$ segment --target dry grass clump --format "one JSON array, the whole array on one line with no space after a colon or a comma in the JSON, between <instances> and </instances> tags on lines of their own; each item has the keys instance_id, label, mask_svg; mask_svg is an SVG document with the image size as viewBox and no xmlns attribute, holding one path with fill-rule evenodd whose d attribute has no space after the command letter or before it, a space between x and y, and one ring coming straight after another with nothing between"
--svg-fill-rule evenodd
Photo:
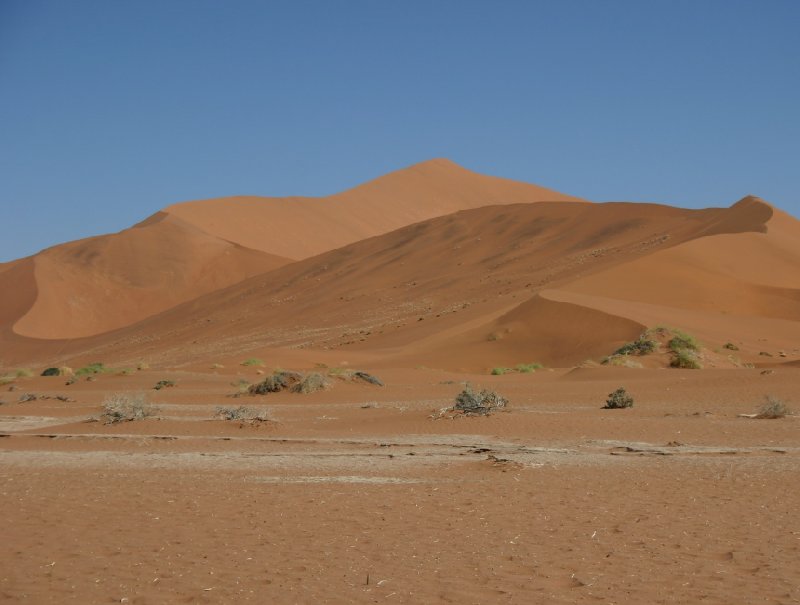
<instances>
[{"instance_id":1,"label":"dry grass clump","mask_svg":"<svg viewBox=\"0 0 800 605\"><path fill-rule=\"evenodd\" d=\"M765 402L754 417L758 419L777 419L792 415L792 412L788 406L781 400L775 397L769 395L765 397Z\"/></svg>"},{"instance_id":2,"label":"dry grass clump","mask_svg":"<svg viewBox=\"0 0 800 605\"><path fill-rule=\"evenodd\" d=\"M258 358L250 358L245 360L240 364L243 366L249 367L254 366L263 366L264 364L263 360L262 360Z\"/></svg>"},{"instance_id":3,"label":"dry grass clump","mask_svg":"<svg viewBox=\"0 0 800 605\"><path fill-rule=\"evenodd\" d=\"M269 420L267 410L258 410L244 406L234 407L218 406L215 410L215 416L226 421L233 421L246 422L252 424L258 424Z\"/></svg>"},{"instance_id":4,"label":"dry grass clump","mask_svg":"<svg viewBox=\"0 0 800 605\"><path fill-rule=\"evenodd\" d=\"M633 397L628 394L624 387L620 387L608 395L608 399L606 400L606 404L603 409L623 409L632 407L634 403Z\"/></svg>"},{"instance_id":5,"label":"dry grass clump","mask_svg":"<svg viewBox=\"0 0 800 605\"><path fill-rule=\"evenodd\" d=\"M112 394L106 397L103 402L103 413L101 417L105 424L113 424L121 422L140 420L155 415L159 409L147 403L146 395L142 393L136 394Z\"/></svg>"},{"instance_id":6,"label":"dry grass clump","mask_svg":"<svg viewBox=\"0 0 800 605\"><path fill-rule=\"evenodd\" d=\"M297 372L279 370L268 376L264 380L249 387L248 392L252 395L261 395L278 392L292 388L304 379L303 375Z\"/></svg>"},{"instance_id":7,"label":"dry grass clump","mask_svg":"<svg viewBox=\"0 0 800 605\"><path fill-rule=\"evenodd\" d=\"M467 384L463 390L456 396L455 401L454 410L462 412L466 415L488 415L494 411L506 407L509 401L496 392L487 390L486 389L476 392L470 384Z\"/></svg>"},{"instance_id":8,"label":"dry grass clump","mask_svg":"<svg viewBox=\"0 0 800 605\"><path fill-rule=\"evenodd\" d=\"M702 367L694 351L689 349L680 349L676 350L673 350L673 356L669 366L674 368L685 369L701 369Z\"/></svg>"},{"instance_id":9,"label":"dry grass clump","mask_svg":"<svg viewBox=\"0 0 800 605\"><path fill-rule=\"evenodd\" d=\"M291 390L292 392L305 394L327 389L331 383L326 377L319 373L314 372L305 376L298 382L292 386Z\"/></svg>"}]
</instances>

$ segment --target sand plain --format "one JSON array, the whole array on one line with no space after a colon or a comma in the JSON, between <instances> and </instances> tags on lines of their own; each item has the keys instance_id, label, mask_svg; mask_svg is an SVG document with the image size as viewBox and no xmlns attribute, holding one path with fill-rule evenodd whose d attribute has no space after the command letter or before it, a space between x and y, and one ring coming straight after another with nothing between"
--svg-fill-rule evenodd
<instances>
[{"instance_id":1,"label":"sand plain","mask_svg":"<svg viewBox=\"0 0 800 605\"><path fill-rule=\"evenodd\" d=\"M800 599L800 525L797 520L800 441L797 418L757 420L739 416L754 412L766 392L790 401L800 385L799 368L702 370L581 368L499 376L457 374L429 369L376 371L387 385L380 387L336 381L332 389L321 393L233 397L235 381L260 379L252 368L188 371L162 368L65 385L61 377L20 379L18 391L1 393L0 434L3 545L0 549L0 594L5 600L37 603L312 602L491 603L515 602L602 603L794 603ZM511 400L506 410L486 417L432 419L467 380L499 391ZM144 391L159 408L156 418L110 425L85 420L98 416L106 393ZM271 421L257 425L213 419L217 405L245 405L268 410ZM601 410L606 394L624 384L637 401L631 410ZM40 399L22 403L8 400L22 392L36 392ZM166 377L177 384L155 392L151 385ZM40 398L61 393L74 401Z\"/></svg>"}]
</instances>

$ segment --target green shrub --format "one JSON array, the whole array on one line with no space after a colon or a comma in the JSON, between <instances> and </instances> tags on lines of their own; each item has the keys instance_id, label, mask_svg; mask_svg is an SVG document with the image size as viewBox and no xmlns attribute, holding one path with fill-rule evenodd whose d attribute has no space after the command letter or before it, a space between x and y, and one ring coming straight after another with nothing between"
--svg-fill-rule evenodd
<instances>
[{"instance_id":1,"label":"green shrub","mask_svg":"<svg viewBox=\"0 0 800 605\"><path fill-rule=\"evenodd\" d=\"M604 409L620 409L633 407L634 402L633 397L628 394L624 387L620 387L608 395Z\"/></svg>"},{"instance_id":2,"label":"green shrub","mask_svg":"<svg viewBox=\"0 0 800 605\"><path fill-rule=\"evenodd\" d=\"M674 337L667 343L670 350L676 353L680 351L696 351L699 349L699 345L696 339L690 335L674 329Z\"/></svg>"},{"instance_id":3,"label":"green shrub","mask_svg":"<svg viewBox=\"0 0 800 605\"><path fill-rule=\"evenodd\" d=\"M110 371L105 367L103 363L99 362L94 362L76 370L75 375L79 376L88 375L93 375L102 373Z\"/></svg>"},{"instance_id":4,"label":"green shrub","mask_svg":"<svg viewBox=\"0 0 800 605\"><path fill-rule=\"evenodd\" d=\"M34 376L33 375L33 373L30 369L24 368L16 370L16 377L19 378L26 378Z\"/></svg>"},{"instance_id":5,"label":"green shrub","mask_svg":"<svg viewBox=\"0 0 800 605\"><path fill-rule=\"evenodd\" d=\"M264 362L260 359L256 358L250 358L246 360L245 360L240 364L243 366L263 366Z\"/></svg>"},{"instance_id":6,"label":"green shrub","mask_svg":"<svg viewBox=\"0 0 800 605\"><path fill-rule=\"evenodd\" d=\"M632 355L646 355L654 352L659 344L656 341L646 338L642 335L636 340L628 343L619 348L614 354L623 356Z\"/></svg>"},{"instance_id":7,"label":"green shrub","mask_svg":"<svg viewBox=\"0 0 800 605\"><path fill-rule=\"evenodd\" d=\"M523 373L531 373L543 368L542 364L537 363L533 363L525 364L519 364L514 368L516 372Z\"/></svg>"},{"instance_id":8,"label":"green shrub","mask_svg":"<svg viewBox=\"0 0 800 605\"><path fill-rule=\"evenodd\" d=\"M496 367L491 370L491 374L494 375L503 375L512 371L510 368L504 367Z\"/></svg>"},{"instance_id":9,"label":"green shrub","mask_svg":"<svg viewBox=\"0 0 800 605\"><path fill-rule=\"evenodd\" d=\"M686 349L680 349L673 352L673 357L671 361L670 366L674 368L687 369L701 369L702 367L693 351Z\"/></svg>"}]
</instances>

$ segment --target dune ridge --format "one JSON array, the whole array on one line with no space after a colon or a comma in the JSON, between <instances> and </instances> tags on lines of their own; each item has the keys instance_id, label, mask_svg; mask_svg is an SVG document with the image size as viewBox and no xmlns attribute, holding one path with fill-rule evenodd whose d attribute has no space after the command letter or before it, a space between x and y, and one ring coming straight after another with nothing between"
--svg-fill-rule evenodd
<instances>
[{"instance_id":1,"label":"dune ridge","mask_svg":"<svg viewBox=\"0 0 800 605\"><path fill-rule=\"evenodd\" d=\"M163 211L181 218L207 232L247 247L298 260L306 258L411 224L462 210L492 205L554 201L584 201L577 198L535 185L476 173L442 158L416 164L388 174L343 192L322 198L300 197L276 198L249 196L241 196L186 202L169 206Z\"/></svg>"},{"instance_id":2,"label":"dune ridge","mask_svg":"<svg viewBox=\"0 0 800 605\"><path fill-rule=\"evenodd\" d=\"M686 210L661 205L625 203L583 204L550 202L483 207L431 219L284 266L198 298L119 331L71 345L63 353L68 356L90 347L95 355L115 354L177 363L233 355L243 351L295 350L311 359L318 350L371 360L374 365L413 365L482 371L496 364L510 365L535 361L554 366L570 365L607 354L654 323L653 315L638 315L636 296L660 300L658 323L684 324L686 309L716 318L712 341L731 338L737 324L750 318L767 331L760 338L783 340L799 324L793 310L792 278L782 274L795 260L774 267L779 274L764 284L752 283L753 276L725 277L725 255L756 239L765 256L786 254L787 234L798 229L797 220L778 216L781 236L773 246L770 228L775 213L767 203L751 199L724 209ZM696 247L707 248L708 270L722 276L711 287L728 306L703 308L703 291L681 286L686 253ZM687 291L687 301L665 300L659 288ZM738 297L744 283L750 298Z\"/></svg>"},{"instance_id":3,"label":"dune ridge","mask_svg":"<svg viewBox=\"0 0 800 605\"><path fill-rule=\"evenodd\" d=\"M189 300L298 259L317 254L432 217L487 204L577 199L541 187L474 173L445 159L420 163L327 198L224 198L172 205L120 233L78 240L44 250L12 273L0 270L0 287L13 294L3 303L4 325L20 335L40 339L81 338L121 328ZM21 280L21 270L31 274Z\"/></svg>"}]
</instances>

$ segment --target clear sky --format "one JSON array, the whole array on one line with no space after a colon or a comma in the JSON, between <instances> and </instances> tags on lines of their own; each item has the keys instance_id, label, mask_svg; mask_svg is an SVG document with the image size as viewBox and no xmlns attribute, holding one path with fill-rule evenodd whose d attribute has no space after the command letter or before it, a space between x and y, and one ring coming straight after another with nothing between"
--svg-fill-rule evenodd
<instances>
[{"instance_id":1,"label":"clear sky","mask_svg":"<svg viewBox=\"0 0 800 605\"><path fill-rule=\"evenodd\" d=\"M593 200L654 201L689 207L727 206L748 193L757 194L798 217L800 213L800 3L796 0L483 0L329 0L309 1L135 0L0 0L0 262L24 256L56 243L125 228L173 202L227 195L326 195L427 158L446 157L476 171L528 181Z\"/></svg>"}]
</instances>

